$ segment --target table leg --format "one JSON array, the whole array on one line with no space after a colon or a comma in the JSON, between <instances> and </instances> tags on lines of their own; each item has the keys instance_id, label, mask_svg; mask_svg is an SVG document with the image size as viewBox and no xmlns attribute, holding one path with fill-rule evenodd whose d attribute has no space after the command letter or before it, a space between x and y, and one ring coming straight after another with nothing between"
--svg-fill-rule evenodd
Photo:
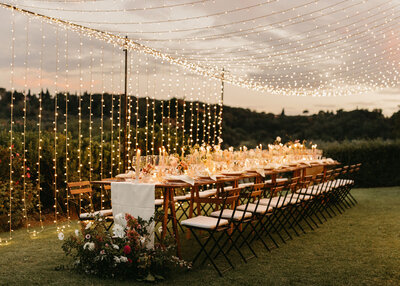
<instances>
[{"instance_id":1,"label":"table leg","mask_svg":"<svg viewBox=\"0 0 400 286\"><path fill-rule=\"evenodd\" d=\"M179 230L178 230L176 214L174 196L174 189L169 188L168 190L169 194L169 204L171 209L171 213L173 225L173 230L177 247L177 255L180 259L181 257L181 249L179 235Z\"/></svg>"},{"instance_id":2,"label":"table leg","mask_svg":"<svg viewBox=\"0 0 400 286\"><path fill-rule=\"evenodd\" d=\"M278 173L274 173L272 174L271 175L271 180L272 184L276 185L274 184L276 184L277 174Z\"/></svg>"},{"instance_id":3,"label":"table leg","mask_svg":"<svg viewBox=\"0 0 400 286\"><path fill-rule=\"evenodd\" d=\"M198 195L198 187L196 186L192 186L194 187L190 188L191 195L190 199L189 214L189 218L191 218L193 217L194 209L194 199L195 193L197 197ZM186 239L190 240L190 231L187 231L186 234Z\"/></svg>"},{"instance_id":4,"label":"table leg","mask_svg":"<svg viewBox=\"0 0 400 286\"><path fill-rule=\"evenodd\" d=\"M167 230L168 218L169 200L169 193L166 188L163 188L163 195L164 199L163 204L163 209L164 213L162 225L162 230L161 241L163 241L166 235Z\"/></svg>"},{"instance_id":5,"label":"table leg","mask_svg":"<svg viewBox=\"0 0 400 286\"><path fill-rule=\"evenodd\" d=\"M194 207L194 200L195 188L197 188L196 186L192 186L194 187L190 188L190 192L191 194L190 199L189 214L189 218L192 218L193 217ZM198 195L197 193L196 191L196 195Z\"/></svg>"},{"instance_id":6,"label":"table leg","mask_svg":"<svg viewBox=\"0 0 400 286\"><path fill-rule=\"evenodd\" d=\"M239 183L239 179L237 179L233 181L233 188L238 188Z\"/></svg>"}]
</instances>

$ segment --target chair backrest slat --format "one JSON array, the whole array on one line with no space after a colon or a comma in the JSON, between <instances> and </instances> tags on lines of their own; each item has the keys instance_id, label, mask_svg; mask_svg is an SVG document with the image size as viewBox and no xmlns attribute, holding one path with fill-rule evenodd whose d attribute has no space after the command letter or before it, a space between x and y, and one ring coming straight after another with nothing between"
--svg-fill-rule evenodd
<instances>
[{"instance_id":1,"label":"chair backrest slat","mask_svg":"<svg viewBox=\"0 0 400 286\"><path fill-rule=\"evenodd\" d=\"M78 182L70 182L68 183L68 187L72 188L73 187L79 187L86 186L90 186L90 182L88 181L80 181Z\"/></svg>"},{"instance_id":2,"label":"chair backrest slat","mask_svg":"<svg viewBox=\"0 0 400 286\"><path fill-rule=\"evenodd\" d=\"M79 194L88 193L92 192L92 189L90 188L80 188L78 189L70 189L70 193L73 195Z\"/></svg>"},{"instance_id":3,"label":"chair backrest slat","mask_svg":"<svg viewBox=\"0 0 400 286\"><path fill-rule=\"evenodd\" d=\"M82 194L87 193L91 193L92 191L92 189L89 181L81 181L79 182L69 182L67 185L69 190L72 195Z\"/></svg>"}]
</instances>

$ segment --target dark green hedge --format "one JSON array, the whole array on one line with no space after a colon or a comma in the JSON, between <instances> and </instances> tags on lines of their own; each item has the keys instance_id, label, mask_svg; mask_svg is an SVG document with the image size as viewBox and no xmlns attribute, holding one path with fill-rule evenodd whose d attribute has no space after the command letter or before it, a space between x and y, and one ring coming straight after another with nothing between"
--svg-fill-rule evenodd
<instances>
[{"instance_id":1,"label":"dark green hedge","mask_svg":"<svg viewBox=\"0 0 400 286\"><path fill-rule=\"evenodd\" d=\"M333 158L346 165L358 163L363 163L360 171L355 178L357 187L371 187L394 186L400 185L400 140L359 140L355 141L349 141L319 144L324 152L324 156Z\"/></svg>"}]
</instances>

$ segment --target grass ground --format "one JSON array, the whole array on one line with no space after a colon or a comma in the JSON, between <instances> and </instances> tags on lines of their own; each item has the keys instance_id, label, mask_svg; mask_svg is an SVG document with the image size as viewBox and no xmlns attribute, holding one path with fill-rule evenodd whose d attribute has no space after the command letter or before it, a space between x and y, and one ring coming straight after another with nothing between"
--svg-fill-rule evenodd
<instances>
[{"instance_id":1,"label":"grass ground","mask_svg":"<svg viewBox=\"0 0 400 286\"><path fill-rule=\"evenodd\" d=\"M236 269L228 271L221 279L211 267L198 268L188 272L184 271L172 273L162 285L319 285L400 285L400 187L393 188L357 189L352 192L358 201L358 205L341 215L329 220L317 229L295 238L279 248L268 252L260 248L258 258L250 260L246 265L236 258ZM61 249L61 244L53 230L48 229L36 239L30 239L24 230L16 231L13 244L0 248L0 285L134 285L135 281L102 280L77 274L68 270L54 270L58 266L68 262ZM183 246L188 250L192 245L192 241Z\"/></svg>"}]
</instances>

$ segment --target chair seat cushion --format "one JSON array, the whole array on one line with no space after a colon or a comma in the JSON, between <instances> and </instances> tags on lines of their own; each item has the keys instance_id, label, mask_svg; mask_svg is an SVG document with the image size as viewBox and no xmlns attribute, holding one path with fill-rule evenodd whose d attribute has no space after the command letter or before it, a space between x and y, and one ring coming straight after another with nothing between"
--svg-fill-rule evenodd
<instances>
[{"instance_id":1,"label":"chair seat cushion","mask_svg":"<svg viewBox=\"0 0 400 286\"><path fill-rule=\"evenodd\" d=\"M321 192L320 188L316 187L312 188L312 187L308 188L304 188L297 190L296 189L296 193L306 195L313 195L313 196L317 195Z\"/></svg>"},{"instance_id":2,"label":"chair seat cushion","mask_svg":"<svg viewBox=\"0 0 400 286\"><path fill-rule=\"evenodd\" d=\"M254 182L249 182L245 183L242 183L238 185L240 188L245 188L250 187L254 185Z\"/></svg>"},{"instance_id":3,"label":"chair seat cushion","mask_svg":"<svg viewBox=\"0 0 400 286\"><path fill-rule=\"evenodd\" d=\"M205 216L198 216L191 218L181 221L181 225L188 227L193 227L205 229L215 229L217 226L218 222L218 218ZM226 225L230 222L229 221L225 219L220 219L219 224L218 226L222 226Z\"/></svg>"},{"instance_id":4,"label":"chair seat cushion","mask_svg":"<svg viewBox=\"0 0 400 286\"><path fill-rule=\"evenodd\" d=\"M292 196L292 200L296 200L295 203L298 200L309 200L313 198L314 197L310 195L300 194L293 194Z\"/></svg>"},{"instance_id":5,"label":"chair seat cushion","mask_svg":"<svg viewBox=\"0 0 400 286\"><path fill-rule=\"evenodd\" d=\"M276 178L276 182L279 183L285 182L288 181L288 178ZM272 183L272 179L268 179L270 180L266 180L265 183L270 184Z\"/></svg>"},{"instance_id":6,"label":"chair seat cushion","mask_svg":"<svg viewBox=\"0 0 400 286\"><path fill-rule=\"evenodd\" d=\"M316 185L306 188L308 189L303 188L296 191L296 193L311 195L315 196L320 194L326 192L330 191L331 189L328 185L324 184L326 185Z\"/></svg>"},{"instance_id":7,"label":"chair seat cushion","mask_svg":"<svg viewBox=\"0 0 400 286\"><path fill-rule=\"evenodd\" d=\"M164 200L162 199L155 199L155 205L158 206L163 205Z\"/></svg>"},{"instance_id":8,"label":"chair seat cushion","mask_svg":"<svg viewBox=\"0 0 400 286\"><path fill-rule=\"evenodd\" d=\"M232 218L233 210L229 209L225 209L223 212L221 217L225 219L230 219ZM233 217L234 220L241 220L243 217L244 212L242 211L236 210ZM211 213L211 216L215 217L219 217L221 213L221 211L215 211ZM252 217L252 213L250 212L246 212L244 216L244 218L248 218Z\"/></svg>"},{"instance_id":9,"label":"chair seat cushion","mask_svg":"<svg viewBox=\"0 0 400 286\"><path fill-rule=\"evenodd\" d=\"M174 196L174 201L186 201L187 199L186 195L182 195L178 196Z\"/></svg>"},{"instance_id":10,"label":"chair seat cushion","mask_svg":"<svg viewBox=\"0 0 400 286\"><path fill-rule=\"evenodd\" d=\"M246 204L241 205L236 208L237 210L241 210L243 211L245 210L248 212L263 214L263 213L267 212L267 206L259 204L258 207L256 203L249 203L246 210L246 205ZM270 210L272 209L271 207Z\"/></svg>"},{"instance_id":11,"label":"chair seat cushion","mask_svg":"<svg viewBox=\"0 0 400 286\"><path fill-rule=\"evenodd\" d=\"M215 189L208 189L210 190L201 191L199 192L199 196L200 198L204 198L214 196L217 192L217 190ZM191 194L190 193L186 195L186 199L190 199L191 198Z\"/></svg>"},{"instance_id":12,"label":"chair seat cushion","mask_svg":"<svg viewBox=\"0 0 400 286\"><path fill-rule=\"evenodd\" d=\"M345 179L337 179L332 182L332 186L342 186L354 184L354 181L353 180Z\"/></svg>"},{"instance_id":13,"label":"chair seat cushion","mask_svg":"<svg viewBox=\"0 0 400 286\"><path fill-rule=\"evenodd\" d=\"M273 199L267 198L261 199L259 204L262 205L268 206L268 205L273 208L281 207L288 204L290 198L288 194L288 197L285 198L284 196L279 197L279 196L271 198Z\"/></svg>"},{"instance_id":14,"label":"chair seat cushion","mask_svg":"<svg viewBox=\"0 0 400 286\"><path fill-rule=\"evenodd\" d=\"M106 209L108 210L104 210L96 211L92 213L81 213L80 216L81 219L91 219L98 215L98 216L102 217L107 216L111 216L112 214L112 209Z\"/></svg>"}]
</instances>

